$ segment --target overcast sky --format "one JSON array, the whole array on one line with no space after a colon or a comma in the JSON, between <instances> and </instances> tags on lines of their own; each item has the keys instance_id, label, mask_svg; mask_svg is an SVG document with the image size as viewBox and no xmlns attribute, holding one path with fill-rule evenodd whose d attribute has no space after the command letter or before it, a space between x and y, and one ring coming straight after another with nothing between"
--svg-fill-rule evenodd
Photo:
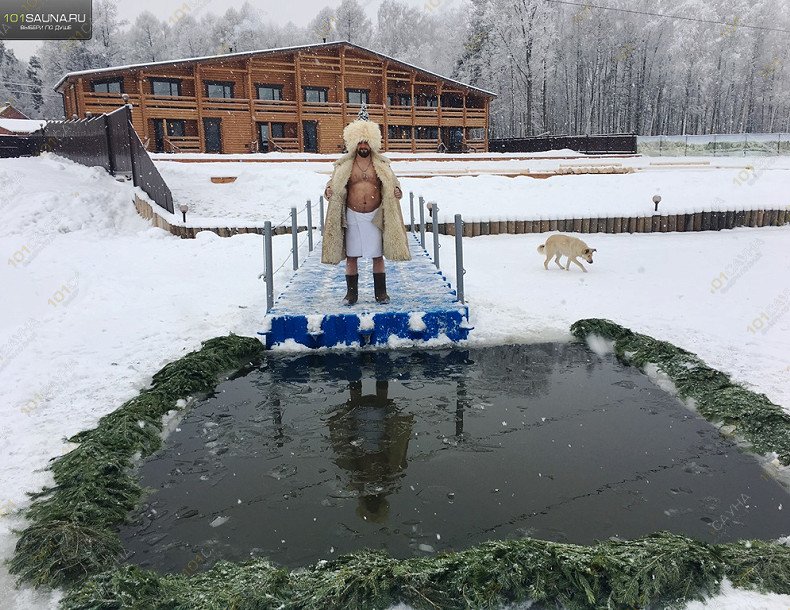
<instances>
[{"instance_id":1,"label":"overcast sky","mask_svg":"<svg viewBox=\"0 0 790 610\"><path fill-rule=\"evenodd\" d=\"M210 12L222 15L229 7L240 7L245 0L146 0L124 1L118 1L119 16L131 23L139 13L147 10L166 21L181 7L185 5L197 8L190 13L199 18L202 13ZM337 8L340 4L340 0L290 0L286 2L267 0L249 0L250 4L258 8L263 14L264 20L284 24L290 21L302 26L306 25L320 9L326 6ZM7 41L6 46L14 50L17 57L26 61L39 45L41 41ZM365 9L371 19L375 19L381 0L357 0ZM455 4L456 0L405 0L411 5L422 9L429 1L434 8L440 3Z\"/></svg>"}]
</instances>

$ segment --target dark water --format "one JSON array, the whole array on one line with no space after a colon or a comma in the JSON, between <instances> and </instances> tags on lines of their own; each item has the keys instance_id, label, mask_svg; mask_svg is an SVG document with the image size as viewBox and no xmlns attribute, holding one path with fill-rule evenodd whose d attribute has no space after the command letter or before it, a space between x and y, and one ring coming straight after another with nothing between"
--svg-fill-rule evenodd
<instances>
[{"instance_id":1,"label":"dark water","mask_svg":"<svg viewBox=\"0 0 790 610\"><path fill-rule=\"evenodd\" d=\"M789 494L780 484L764 475L757 462L634 369L595 355L581 344L547 344L453 351L311 355L297 358L271 356L262 368L221 384L213 396L192 406L163 449L141 466L143 484L155 490L121 533L132 562L172 572L208 565L219 559L241 560L261 555L292 568L365 547L385 549L398 558L463 548L489 539L527 536L582 544L615 536L629 539L664 529L715 543L752 537L769 539L788 534Z\"/></svg>"}]
</instances>

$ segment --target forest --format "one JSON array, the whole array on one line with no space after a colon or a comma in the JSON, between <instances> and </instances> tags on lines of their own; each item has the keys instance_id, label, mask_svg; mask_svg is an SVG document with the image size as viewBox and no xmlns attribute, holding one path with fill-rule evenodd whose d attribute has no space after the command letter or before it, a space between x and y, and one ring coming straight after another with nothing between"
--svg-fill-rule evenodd
<instances>
[{"instance_id":1,"label":"forest","mask_svg":"<svg viewBox=\"0 0 790 610\"><path fill-rule=\"evenodd\" d=\"M778 132L790 132L790 72L786 51L790 37L790 3L761 0L600 0L596 2L559 0L427 0L420 7L402 0L383 0L374 15L368 1L348 0L319 11L306 26L277 22L275 8L268 11L248 2L219 15L211 12L211 0L187 0L166 19L143 11L131 22L119 18L117 0L96 0L93 5L94 35L89 41L44 41L28 61L22 61L0 40L0 100L13 104L34 118L63 117L62 102L52 87L67 71L340 40L347 40L401 60L497 93L491 116L491 137L514 137L545 134L636 133L641 135Z\"/></svg>"}]
</instances>

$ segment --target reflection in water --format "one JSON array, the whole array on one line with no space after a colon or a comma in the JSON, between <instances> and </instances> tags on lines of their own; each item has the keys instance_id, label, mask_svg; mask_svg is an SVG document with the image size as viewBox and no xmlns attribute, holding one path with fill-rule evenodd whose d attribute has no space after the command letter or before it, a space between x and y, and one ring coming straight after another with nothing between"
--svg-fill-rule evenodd
<instances>
[{"instance_id":1,"label":"reflection in water","mask_svg":"<svg viewBox=\"0 0 790 610\"><path fill-rule=\"evenodd\" d=\"M375 394L363 394L363 381L350 381L348 386L349 398L329 419L330 436L332 447L336 455L334 462L349 474L348 488L358 496L357 515L364 519L378 523L386 522L389 514L388 495L398 491L403 472L407 466L407 452L414 419L412 415L403 414L388 396L389 380L377 379L375 383Z\"/></svg>"},{"instance_id":2,"label":"reflection in water","mask_svg":"<svg viewBox=\"0 0 790 610\"><path fill-rule=\"evenodd\" d=\"M241 561L256 555L293 568L362 548L382 548L397 558L460 549L491 539L524 536L582 543L612 537L631 538L662 529L717 542L751 538L774 538L786 534L787 491L763 477L757 462L633 368L623 368L613 357L599 358L583 344L575 344L506 346L470 350L329 352L292 357L272 354L259 369L222 383L213 395L193 405L159 452L141 464L142 485L156 490L120 530L120 537L138 565L179 573L198 552L211 551L211 558ZM749 508L718 532L711 524L742 494L749 495Z\"/></svg>"}]
</instances>

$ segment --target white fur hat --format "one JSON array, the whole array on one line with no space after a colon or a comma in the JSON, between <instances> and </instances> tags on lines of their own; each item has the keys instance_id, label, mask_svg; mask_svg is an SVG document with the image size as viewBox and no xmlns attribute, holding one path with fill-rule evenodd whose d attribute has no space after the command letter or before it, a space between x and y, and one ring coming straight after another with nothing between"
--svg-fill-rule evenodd
<instances>
[{"instance_id":1,"label":"white fur hat","mask_svg":"<svg viewBox=\"0 0 790 610\"><path fill-rule=\"evenodd\" d=\"M372 121L358 119L348 124L343 131L343 137L346 148L349 152L355 150L358 144L363 141L367 142L372 150L379 152L381 148L382 142L381 132L378 124Z\"/></svg>"}]
</instances>

